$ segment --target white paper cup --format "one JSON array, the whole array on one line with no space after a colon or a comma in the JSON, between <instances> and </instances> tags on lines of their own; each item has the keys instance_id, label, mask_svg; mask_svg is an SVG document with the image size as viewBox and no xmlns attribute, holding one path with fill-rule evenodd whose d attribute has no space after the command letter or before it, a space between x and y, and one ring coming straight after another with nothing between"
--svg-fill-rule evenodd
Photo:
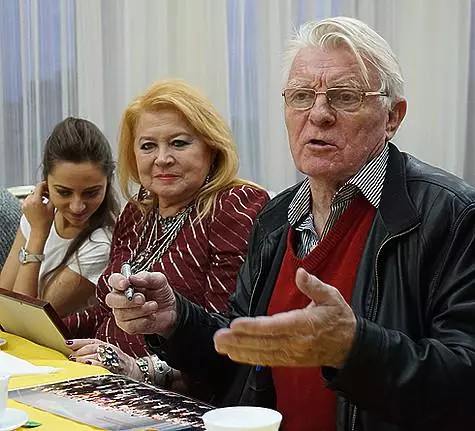
<instances>
[{"instance_id":1,"label":"white paper cup","mask_svg":"<svg viewBox=\"0 0 475 431\"><path fill-rule=\"evenodd\" d=\"M234 407L228 407L211 410L205 413L202 418L207 431L278 431L283 416L278 412L274 410L260 407L242 406L236 406Z\"/></svg>"},{"instance_id":2,"label":"white paper cup","mask_svg":"<svg viewBox=\"0 0 475 431\"><path fill-rule=\"evenodd\" d=\"M0 373L0 419L4 414L6 409L8 397L8 387L9 379L10 375L6 373Z\"/></svg>"}]
</instances>

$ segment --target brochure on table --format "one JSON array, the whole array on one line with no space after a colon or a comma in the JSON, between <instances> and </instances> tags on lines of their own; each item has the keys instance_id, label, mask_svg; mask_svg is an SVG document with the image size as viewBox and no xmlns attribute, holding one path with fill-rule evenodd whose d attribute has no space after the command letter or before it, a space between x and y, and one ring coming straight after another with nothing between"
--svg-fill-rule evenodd
<instances>
[{"instance_id":1,"label":"brochure on table","mask_svg":"<svg viewBox=\"0 0 475 431\"><path fill-rule=\"evenodd\" d=\"M122 376L110 374L76 379L19 389L9 391L9 397L17 401L58 415L81 423L111 431L127 431L149 429L154 429L162 431L201 430L205 429L201 418L204 413L212 408L212 406L176 393L162 389Z\"/></svg>"}]
</instances>

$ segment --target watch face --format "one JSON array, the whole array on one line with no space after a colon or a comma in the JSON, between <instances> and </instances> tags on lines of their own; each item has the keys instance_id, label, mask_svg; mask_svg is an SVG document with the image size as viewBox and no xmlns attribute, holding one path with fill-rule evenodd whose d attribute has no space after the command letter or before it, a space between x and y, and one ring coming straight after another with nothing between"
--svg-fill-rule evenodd
<instances>
[{"instance_id":1,"label":"watch face","mask_svg":"<svg viewBox=\"0 0 475 431\"><path fill-rule=\"evenodd\" d=\"M34 262L42 262L44 259L44 254L30 254L26 248L21 246L18 256L20 263L24 264Z\"/></svg>"},{"instance_id":2,"label":"watch face","mask_svg":"<svg viewBox=\"0 0 475 431\"><path fill-rule=\"evenodd\" d=\"M25 263L26 257L26 252L25 248L21 247L18 256L19 260L21 263Z\"/></svg>"}]
</instances>

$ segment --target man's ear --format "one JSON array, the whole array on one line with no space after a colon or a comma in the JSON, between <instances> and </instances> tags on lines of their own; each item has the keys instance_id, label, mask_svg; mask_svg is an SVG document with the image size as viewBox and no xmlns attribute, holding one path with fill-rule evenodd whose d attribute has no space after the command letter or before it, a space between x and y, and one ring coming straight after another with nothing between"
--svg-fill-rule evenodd
<instances>
[{"instance_id":1,"label":"man's ear","mask_svg":"<svg viewBox=\"0 0 475 431\"><path fill-rule=\"evenodd\" d=\"M407 103L406 99L401 99L389 110L388 115L388 120L386 126L386 141L388 141L394 136L406 114L407 108Z\"/></svg>"}]
</instances>

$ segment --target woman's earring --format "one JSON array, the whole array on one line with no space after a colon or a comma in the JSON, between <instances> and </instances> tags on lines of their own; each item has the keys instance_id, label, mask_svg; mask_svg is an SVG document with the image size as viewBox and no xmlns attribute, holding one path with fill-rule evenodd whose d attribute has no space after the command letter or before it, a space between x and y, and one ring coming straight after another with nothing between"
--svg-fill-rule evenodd
<instances>
[{"instance_id":1,"label":"woman's earring","mask_svg":"<svg viewBox=\"0 0 475 431\"><path fill-rule=\"evenodd\" d=\"M212 175L215 171L215 166L214 161L210 168L208 175L206 176L205 183L203 184L207 185L211 180Z\"/></svg>"},{"instance_id":2,"label":"woman's earring","mask_svg":"<svg viewBox=\"0 0 475 431\"><path fill-rule=\"evenodd\" d=\"M140 201L147 200L151 199L152 195L152 193L148 190L144 188L146 187L140 186L138 197Z\"/></svg>"}]
</instances>

